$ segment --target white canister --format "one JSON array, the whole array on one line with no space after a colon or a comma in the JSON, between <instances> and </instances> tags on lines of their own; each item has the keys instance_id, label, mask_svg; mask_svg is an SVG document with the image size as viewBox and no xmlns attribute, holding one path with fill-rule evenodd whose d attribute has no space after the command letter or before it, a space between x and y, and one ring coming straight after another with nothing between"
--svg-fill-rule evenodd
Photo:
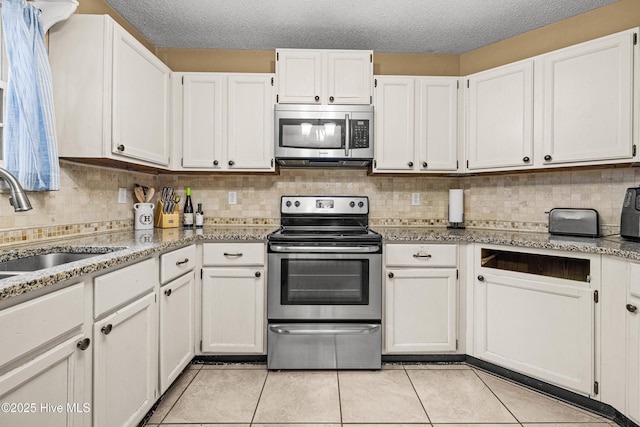
<instances>
[{"instance_id":1,"label":"white canister","mask_svg":"<svg viewBox=\"0 0 640 427\"><path fill-rule=\"evenodd\" d=\"M153 223L154 219L154 215L153 210L155 205L151 203L137 203L133 205L135 210L134 229L138 230L153 229L154 225Z\"/></svg>"}]
</instances>

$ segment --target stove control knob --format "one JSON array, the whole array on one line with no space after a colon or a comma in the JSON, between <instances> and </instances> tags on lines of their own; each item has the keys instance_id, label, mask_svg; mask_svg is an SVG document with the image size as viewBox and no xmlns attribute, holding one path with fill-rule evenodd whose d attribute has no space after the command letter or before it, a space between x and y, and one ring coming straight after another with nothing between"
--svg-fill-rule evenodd
<instances>
[{"instance_id":1,"label":"stove control knob","mask_svg":"<svg viewBox=\"0 0 640 427\"><path fill-rule=\"evenodd\" d=\"M291 201L288 201L284 204L288 207L292 206L291 205Z\"/></svg>"},{"instance_id":2,"label":"stove control knob","mask_svg":"<svg viewBox=\"0 0 640 427\"><path fill-rule=\"evenodd\" d=\"M353 208L355 207L355 202L353 201L352 200L349 204L350 207Z\"/></svg>"},{"instance_id":3,"label":"stove control knob","mask_svg":"<svg viewBox=\"0 0 640 427\"><path fill-rule=\"evenodd\" d=\"M361 200L358 204L358 206L359 208L363 208L364 204Z\"/></svg>"},{"instance_id":4,"label":"stove control knob","mask_svg":"<svg viewBox=\"0 0 640 427\"><path fill-rule=\"evenodd\" d=\"M296 206L294 207L299 207L300 206L300 202L299 201L295 201L294 205Z\"/></svg>"}]
</instances>

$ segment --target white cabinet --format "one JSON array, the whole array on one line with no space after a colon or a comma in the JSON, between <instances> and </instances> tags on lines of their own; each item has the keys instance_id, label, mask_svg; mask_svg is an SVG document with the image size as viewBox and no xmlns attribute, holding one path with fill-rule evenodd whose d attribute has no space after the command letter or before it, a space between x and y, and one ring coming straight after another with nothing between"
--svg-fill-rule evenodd
<instances>
[{"instance_id":1,"label":"white cabinet","mask_svg":"<svg viewBox=\"0 0 640 427\"><path fill-rule=\"evenodd\" d=\"M477 245L476 249L474 294L475 357L540 379L585 395L594 396L595 346L594 337L595 323L594 292L599 289L600 265L598 256L583 254L572 254L571 259L563 254L539 251L517 252Z\"/></svg>"},{"instance_id":2,"label":"white cabinet","mask_svg":"<svg viewBox=\"0 0 640 427\"><path fill-rule=\"evenodd\" d=\"M0 339L3 343L0 355L0 401L8 406L0 412L0 425L41 426L70 426L89 425L91 414L91 390L87 386L91 371L91 339L83 327L84 315L84 284L81 283L4 310L0 312Z\"/></svg>"},{"instance_id":3,"label":"white cabinet","mask_svg":"<svg viewBox=\"0 0 640 427\"><path fill-rule=\"evenodd\" d=\"M74 15L50 30L49 57L52 69L57 136L60 157L98 159L103 158L159 167L169 166L170 140L170 69L111 18L106 15Z\"/></svg>"},{"instance_id":4,"label":"white cabinet","mask_svg":"<svg viewBox=\"0 0 640 427\"><path fill-rule=\"evenodd\" d=\"M626 397L626 415L636 423L640 423L640 264L630 263L630 273L626 307Z\"/></svg>"},{"instance_id":5,"label":"white cabinet","mask_svg":"<svg viewBox=\"0 0 640 427\"><path fill-rule=\"evenodd\" d=\"M543 113L543 134L544 138L542 157L545 165L582 162L631 160L633 156L633 145L634 53L637 49L633 41L637 34L637 29L601 38L547 54L541 56L544 80Z\"/></svg>"},{"instance_id":6,"label":"white cabinet","mask_svg":"<svg viewBox=\"0 0 640 427\"><path fill-rule=\"evenodd\" d=\"M159 302L160 317L159 326L159 354L160 394L164 393L189 363L195 355L195 275L193 271L196 261L196 249L194 244L162 255L160 259L161 271L160 277L163 285L160 289Z\"/></svg>"},{"instance_id":7,"label":"white cabinet","mask_svg":"<svg viewBox=\"0 0 640 427\"><path fill-rule=\"evenodd\" d=\"M373 51L337 50L316 50L276 49L276 73L278 81L277 103L323 104L371 104L372 93Z\"/></svg>"},{"instance_id":8,"label":"white cabinet","mask_svg":"<svg viewBox=\"0 0 640 427\"><path fill-rule=\"evenodd\" d=\"M385 337L385 353L435 353L452 352L457 349L457 284L458 280L457 261L457 245L419 244L387 244L386 249L385 309L383 318Z\"/></svg>"},{"instance_id":9,"label":"white cabinet","mask_svg":"<svg viewBox=\"0 0 640 427\"><path fill-rule=\"evenodd\" d=\"M468 76L467 80L466 111L466 145L467 169L471 171L507 168L511 169L529 167L533 161L533 145L534 139L533 118L533 60L526 60Z\"/></svg>"},{"instance_id":10,"label":"white cabinet","mask_svg":"<svg viewBox=\"0 0 640 427\"><path fill-rule=\"evenodd\" d=\"M375 151L374 172L449 172L456 171L458 167L457 152L458 78L432 77L375 76Z\"/></svg>"},{"instance_id":11,"label":"white cabinet","mask_svg":"<svg viewBox=\"0 0 640 427\"><path fill-rule=\"evenodd\" d=\"M202 338L201 349L202 353L235 354L265 354L266 315L265 310L265 270L264 266L265 246L261 243L204 243L203 248L203 265L212 267L203 267L202 292Z\"/></svg>"},{"instance_id":12,"label":"white cabinet","mask_svg":"<svg viewBox=\"0 0 640 427\"><path fill-rule=\"evenodd\" d=\"M195 169L238 171L274 171L273 151L274 126L273 106L275 102L274 80L272 74L184 73L174 73L176 89L175 96L176 103L182 98L182 111L176 111L176 129L182 129L182 153L177 153L182 159L181 165L176 167L184 170Z\"/></svg>"}]
</instances>

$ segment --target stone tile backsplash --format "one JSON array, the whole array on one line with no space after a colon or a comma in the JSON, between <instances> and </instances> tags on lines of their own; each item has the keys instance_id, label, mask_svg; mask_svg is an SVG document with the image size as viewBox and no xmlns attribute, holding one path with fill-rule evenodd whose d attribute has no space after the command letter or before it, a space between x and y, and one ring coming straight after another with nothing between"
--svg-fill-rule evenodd
<instances>
[{"instance_id":1,"label":"stone tile backsplash","mask_svg":"<svg viewBox=\"0 0 640 427\"><path fill-rule=\"evenodd\" d=\"M284 169L277 175L249 174L154 174L112 169L61 161L61 191L28 194L35 209L25 213L14 213L5 192L0 197L0 232L0 245L133 227L133 188L135 183L155 187L158 194L163 186L171 186L184 198L184 187L191 186L194 205L202 202L205 215L205 224L236 224L277 225L279 220L279 198L283 195L368 195L371 203L370 221L373 226L447 226L448 189L463 188L465 195L465 223L467 227L546 232L547 212L554 207L593 208L599 211L603 235L618 233L620 211L625 189L640 184L640 169L626 168L586 169L461 177L408 176L368 175L365 170ZM118 190L121 186L128 189L127 204L117 204ZM237 205L227 204L229 190L237 192ZM420 206L411 206L411 193L420 193Z\"/></svg>"}]
</instances>

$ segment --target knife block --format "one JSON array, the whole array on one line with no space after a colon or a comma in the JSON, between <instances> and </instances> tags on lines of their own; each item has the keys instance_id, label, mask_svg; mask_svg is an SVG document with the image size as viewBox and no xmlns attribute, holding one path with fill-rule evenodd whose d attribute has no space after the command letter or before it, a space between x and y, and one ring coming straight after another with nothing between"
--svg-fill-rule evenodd
<instances>
[{"instance_id":1,"label":"knife block","mask_svg":"<svg viewBox=\"0 0 640 427\"><path fill-rule=\"evenodd\" d=\"M178 205L176 204L173 212L169 213L163 213L164 208L164 204L162 200L159 200L156 208L154 222L154 226L158 228L175 228L179 227L179 220Z\"/></svg>"}]
</instances>

